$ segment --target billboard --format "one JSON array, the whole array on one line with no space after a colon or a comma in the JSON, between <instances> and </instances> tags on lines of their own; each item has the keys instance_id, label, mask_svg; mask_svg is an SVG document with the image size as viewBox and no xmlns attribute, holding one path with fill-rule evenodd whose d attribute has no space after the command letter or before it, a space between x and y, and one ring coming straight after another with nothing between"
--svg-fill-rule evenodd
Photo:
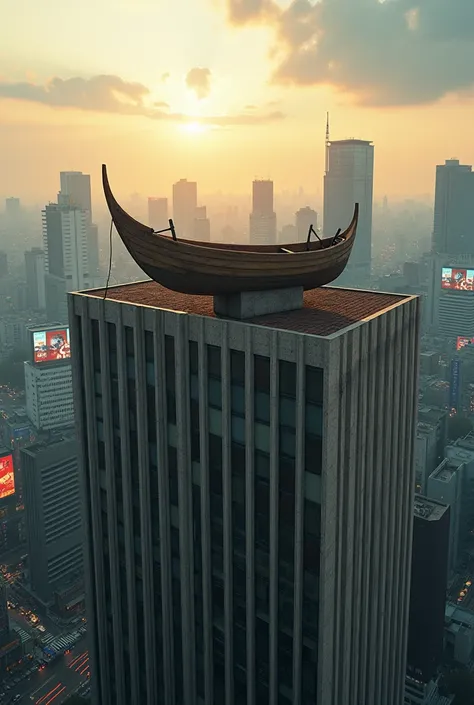
<instances>
[{"instance_id":1,"label":"billboard","mask_svg":"<svg viewBox=\"0 0 474 705\"><path fill-rule=\"evenodd\" d=\"M13 462L13 458L12 454L9 454L0 458L0 499L2 499L12 495L15 493L15 486Z\"/></svg>"},{"instance_id":2,"label":"billboard","mask_svg":"<svg viewBox=\"0 0 474 705\"><path fill-rule=\"evenodd\" d=\"M71 357L70 348L69 327L59 328L33 332L33 360L35 364L67 359Z\"/></svg>"},{"instance_id":3,"label":"billboard","mask_svg":"<svg viewBox=\"0 0 474 705\"><path fill-rule=\"evenodd\" d=\"M441 284L442 289L447 289L459 291L474 291L474 269L467 269L447 267L442 267Z\"/></svg>"},{"instance_id":4,"label":"billboard","mask_svg":"<svg viewBox=\"0 0 474 705\"><path fill-rule=\"evenodd\" d=\"M474 338L465 337L457 336L456 350L460 350L462 348L467 346L474 345Z\"/></svg>"},{"instance_id":5,"label":"billboard","mask_svg":"<svg viewBox=\"0 0 474 705\"><path fill-rule=\"evenodd\" d=\"M460 362L461 362L459 358L454 358L451 362L451 368L450 391L450 410L457 410L459 405L460 383Z\"/></svg>"}]
</instances>

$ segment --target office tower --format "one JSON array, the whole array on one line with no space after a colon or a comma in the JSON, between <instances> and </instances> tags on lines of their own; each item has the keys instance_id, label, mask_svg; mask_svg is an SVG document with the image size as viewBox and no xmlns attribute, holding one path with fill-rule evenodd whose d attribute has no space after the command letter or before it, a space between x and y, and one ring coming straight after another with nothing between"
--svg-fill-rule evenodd
<instances>
[{"instance_id":1,"label":"office tower","mask_svg":"<svg viewBox=\"0 0 474 705\"><path fill-rule=\"evenodd\" d=\"M431 262L431 269L428 293L428 304L430 308L427 315L430 328L433 334L451 338L469 338L474 337L474 255L433 255Z\"/></svg>"},{"instance_id":2,"label":"office tower","mask_svg":"<svg viewBox=\"0 0 474 705\"><path fill-rule=\"evenodd\" d=\"M89 221L93 220L92 219L91 192L91 186L90 175L75 171L70 171L66 172L60 172L60 194L69 198L69 204L74 207L78 208L87 212L89 216Z\"/></svg>"},{"instance_id":3,"label":"office tower","mask_svg":"<svg viewBox=\"0 0 474 705\"><path fill-rule=\"evenodd\" d=\"M346 270L336 281L340 284L366 285L371 271L372 211L373 193L374 147L370 141L351 139L347 140L331 141L327 143L327 170L324 177L324 237L334 236L339 228L344 228L346 223L350 222L355 202L359 203L359 218L356 240Z\"/></svg>"},{"instance_id":4,"label":"office tower","mask_svg":"<svg viewBox=\"0 0 474 705\"><path fill-rule=\"evenodd\" d=\"M210 241L210 221L207 215L207 211L206 206L201 206L196 208L194 224L194 239L201 241Z\"/></svg>"},{"instance_id":5,"label":"office tower","mask_svg":"<svg viewBox=\"0 0 474 705\"><path fill-rule=\"evenodd\" d=\"M155 230L160 230L168 227L168 198L150 197L148 199L148 224Z\"/></svg>"},{"instance_id":6,"label":"office tower","mask_svg":"<svg viewBox=\"0 0 474 705\"><path fill-rule=\"evenodd\" d=\"M273 196L273 181L269 180L254 180L252 192L252 211L249 218L250 240L250 244L275 244L277 239L276 234L276 215L274 211Z\"/></svg>"},{"instance_id":7,"label":"office tower","mask_svg":"<svg viewBox=\"0 0 474 705\"><path fill-rule=\"evenodd\" d=\"M197 183L187 181L187 179L182 179L173 185L173 217L178 237L191 238L192 240L193 235L195 214L197 205Z\"/></svg>"},{"instance_id":8,"label":"office tower","mask_svg":"<svg viewBox=\"0 0 474 705\"><path fill-rule=\"evenodd\" d=\"M8 274L8 257L6 252L2 251L0 251L0 277L6 277Z\"/></svg>"},{"instance_id":9,"label":"office tower","mask_svg":"<svg viewBox=\"0 0 474 705\"><path fill-rule=\"evenodd\" d=\"M45 258L44 251L39 248L33 248L29 251L26 251L24 255L25 259L26 284L27 290L27 300L28 308L35 310L42 310L46 308L45 281Z\"/></svg>"},{"instance_id":10,"label":"office tower","mask_svg":"<svg viewBox=\"0 0 474 705\"><path fill-rule=\"evenodd\" d=\"M450 516L449 506L416 494L414 509L413 543L412 558L409 625L407 659L407 674L412 677L425 683L436 677L437 669L441 665L443 653L444 625L448 569L448 559Z\"/></svg>"},{"instance_id":11,"label":"office tower","mask_svg":"<svg viewBox=\"0 0 474 705\"><path fill-rule=\"evenodd\" d=\"M317 212L312 209L308 206L307 206L298 210L295 215L295 219L297 231L297 238L298 242L306 242L308 235L309 229L312 224L315 231L318 226L318 219ZM315 234L311 235L311 239L315 239Z\"/></svg>"},{"instance_id":12,"label":"office tower","mask_svg":"<svg viewBox=\"0 0 474 705\"><path fill-rule=\"evenodd\" d=\"M21 459L24 489L24 495L27 523L29 576L32 589L44 603L51 603L57 590L74 580L83 580L83 559L80 494L78 467L77 444L75 438L65 436L51 442L37 443L21 450Z\"/></svg>"},{"instance_id":13,"label":"office tower","mask_svg":"<svg viewBox=\"0 0 474 705\"><path fill-rule=\"evenodd\" d=\"M474 255L474 237L472 233L472 224L474 220L474 174L470 165L461 165L457 159L445 160L445 164L436 166L436 182L432 247L433 253L444 253L453 255L462 254Z\"/></svg>"},{"instance_id":14,"label":"office tower","mask_svg":"<svg viewBox=\"0 0 474 705\"><path fill-rule=\"evenodd\" d=\"M5 580L1 574L0 576L0 646L4 646L3 645L10 632L9 618L7 604L7 584Z\"/></svg>"},{"instance_id":15,"label":"office tower","mask_svg":"<svg viewBox=\"0 0 474 705\"><path fill-rule=\"evenodd\" d=\"M102 705L197 703L367 705L401 705L405 676L413 506L413 440L416 422L418 339L418 299L410 297L324 287L292 299L295 311L280 312L284 291L252 298L256 307L272 305L274 313L244 320L220 319L214 312L213 297L180 295L149 281L109 289L105 303L102 291L69 295L76 414L85 505L86 573L94 687Z\"/></svg>"},{"instance_id":16,"label":"office tower","mask_svg":"<svg viewBox=\"0 0 474 705\"><path fill-rule=\"evenodd\" d=\"M16 218L20 215L21 209L20 199L15 197L5 198L5 213L8 218Z\"/></svg>"},{"instance_id":17,"label":"office tower","mask_svg":"<svg viewBox=\"0 0 474 705\"><path fill-rule=\"evenodd\" d=\"M43 248L45 255L45 289L46 307L49 320L67 321L66 292L90 287L91 281L89 270L88 248L89 240L89 217L86 211L71 205L67 201L67 196L59 196L59 204L48 204L42 212L43 228Z\"/></svg>"}]
</instances>

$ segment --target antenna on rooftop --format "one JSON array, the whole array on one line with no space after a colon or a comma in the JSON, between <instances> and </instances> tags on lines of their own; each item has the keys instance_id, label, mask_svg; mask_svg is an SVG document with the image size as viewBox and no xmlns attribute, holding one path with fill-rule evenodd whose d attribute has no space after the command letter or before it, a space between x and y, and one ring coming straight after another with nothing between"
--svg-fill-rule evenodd
<instances>
[{"instance_id":1,"label":"antenna on rooftop","mask_svg":"<svg viewBox=\"0 0 474 705\"><path fill-rule=\"evenodd\" d=\"M329 112L327 112L326 132L325 143L325 171L326 175L328 173L329 163L329 153L330 135L329 116Z\"/></svg>"}]
</instances>

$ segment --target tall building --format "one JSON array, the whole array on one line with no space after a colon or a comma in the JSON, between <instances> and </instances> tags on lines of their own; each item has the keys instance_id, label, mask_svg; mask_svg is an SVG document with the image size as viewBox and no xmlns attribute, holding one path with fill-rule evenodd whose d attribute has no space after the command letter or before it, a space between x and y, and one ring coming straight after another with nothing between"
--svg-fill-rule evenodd
<instances>
[{"instance_id":1,"label":"tall building","mask_svg":"<svg viewBox=\"0 0 474 705\"><path fill-rule=\"evenodd\" d=\"M20 215L21 209L20 199L15 197L5 198L5 213L8 218L16 218Z\"/></svg>"},{"instance_id":2,"label":"tall building","mask_svg":"<svg viewBox=\"0 0 474 705\"><path fill-rule=\"evenodd\" d=\"M60 193L64 196L68 196L70 205L85 211L88 213L90 222L92 219L91 191L91 184L90 175L77 171L69 171L65 172L60 172Z\"/></svg>"},{"instance_id":3,"label":"tall building","mask_svg":"<svg viewBox=\"0 0 474 705\"><path fill-rule=\"evenodd\" d=\"M349 139L348 140L330 141L327 146L327 170L324 177L324 236L329 237L334 235L339 228L344 229L351 219L355 203L359 203L359 218L356 240L346 270L337 280L337 284L348 284L367 285L371 270L372 215L373 195L374 147L370 141Z\"/></svg>"},{"instance_id":4,"label":"tall building","mask_svg":"<svg viewBox=\"0 0 474 705\"><path fill-rule=\"evenodd\" d=\"M0 576L0 647L4 645L5 641L8 637L10 632L10 627L8 611L7 604L7 584L5 580L1 574Z\"/></svg>"},{"instance_id":5,"label":"tall building","mask_svg":"<svg viewBox=\"0 0 474 705\"><path fill-rule=\"evenodd\" d=\"M19 505L16 471L12 450L10 448L0 447L0 555L15 548L20 544L22 523L23 517L21 512L17 511L18 503Z\"/></svg>"},{"instance_id":6,"label":"tall building","mask_svg":"<svg viewBox=\"0 0 474 705\"><path fill-rule=\"evenodd\" d=\"M33 248L25 253L25 265L28 308L35 310L42 310L46 308L45 279L45 258L44 251L39 248Z\"/></svg>"},{"instance_id":7,"label":"tall building","mask_svg":"<svg viewBox=\"0 0 474 705\"><path fill-rule=\"evenodd\" d=\"M8 257L6 252L2 251L0 251L0 277L6 277L8 274Z\"/></svg>"},{"instance_id":8,"label":"tall building","mask_svg":"<svg viewBox=\"0 0 474 705\"><path fill-rule=\"evenodd\" d=\"M200 703L338 705L401 705L405 678L414 487L413 447L416 419L419 314L417 298L324 287L302 295L294 311L280 312L281 295L261 294L254 306L273 304L275 312L243 320L221 319L215 314L212 297L179 295L151 281L109 289L106 302L101 291L69 296L76 413L84 494L87 592L90 598L88 619L95 693L102 705Z\"/></svg>"},{"instance_id":9,"label":"tall building","mask_svg":"<svg viewBox=\"0 0 474 705\"><path fill-rule=\"evenodd\" d=\"M57 366L37 365L27 360L24 364L25 376L25 396L27 415L34 427L39 430L49 430L71 426L74 422L74 407L72 389L72 376L70 363L61 363Z\"/></svg>"},{"instance_id":10,"label":"tall building","mask_svg":"<svg viewBox=\"0 0 474 705\"><path fill-rule=\"evenodd\" d=\"M60 197L58 204L48 204L42 212L43 220L43 247L45 255L45 289L46 307L49 320L67 321L67 315L66 292L88 288L92 285L89 269L89 217L86 211L71 205L67 201L68 196Z\"/></svg>"},{"instance_id":11,"label":"tall building","mask_svg":"<svg viewBox=\"0 0 474 705\"><path fill-rule=\"evenodd\" d=\"M435 678L443 656L445 610L448 572L448 560L450 517L450 508L446 505L419 495L415 495L410 601L410 610L407 661L407 672L409 676L425 683Z\"/></svg>"},{"instance_id":12,"label":"tall building","mask_svg":"<svg viewBox=\"0 0 474 705\"><path fill-rule=\"evenodd\" d=\"M25 508L26 509L30 584L33 590L45 604L53 601L54 592L74 579L83 580L83 558L80 491L78 469L77 443L74 438L60 437L49 443L38 443L21 450Z\"/></svg>"},{"instance_id":13,"label":"tall building","mask_svg":"<svg viewBox=\"0 0 474 705\"><path fill-rule=\"evenodd\" d=\"M315 231L318 226L318 217L317 212L312 209L308 206L307 206L298 210L295 215L295 219L297 232L297 238L298 242L305 242L307 239L309 230L311 225L312 225ZM312 239L315 237L312 234Z\"/></svg>"},{"instance_id":14,"label":"tall building","mask_svg":"<svg viewBox=\"0 0 474 705\"><path fill-rule=\"evenodd\" d=\"M182 237L190 239L193 239L194 222L197 204L197 183L187 181L187 179L182 179L173 185L173 217L178 237Z\"/></svg>"},{"instance_id":15,"label":"tall building","mask_svg":"<svg viewBox=\"0 0 474 705\"><path fill-rule=\"evenodd\" d=\"M206 206L200 206L196 208L194 224L194 239L201 241L210 241L210 221L207 215L207 210Z\"/></svg>"},{"instance_id":16,"label":"tall building","mask_svg":"<svg viewBox=\"0 0 474 705\"><path fill-rule=\"evenodd\" d=\"M148 224L155 230L159 230L168 227L168 198L152 197L148 197Z\"/></svg>"},{"instance_id":17,"label":"tall building","mask_svg":"<svg viewBox=\"0 0 474 705\"><path fill-rule=\"evenodd\" d=\"M276 217L273 200L274 188L273 181L269 180L254 180L252 191L252 211L249 218L250 244L275 244L277 240L277 230Z\"/></svg>"},{"instance_id":18,"label":"tall building","mask_svg":"<svg viewBox=\"0 0 474 705\"><path fill-rule=\"evenodd\" d=\"M434 255L431 259L431 268L428 293L428 301L429 309L427 317L432 332L437 335L455 339L463 337L468 338L474 337L474 255L463 254L465 255Z\"/></svg>"},{"instance_id":19,"label":"tall building","mask_svg":"<svg viewBox=\"0 0 474 705\"><path fill-rule=\"evenodd\" d=\"M474 255L474 236L472 232L472 224L474 220L474 173L471 165L461 165L457 159L445 160L445 164L436 166L436 182L432 247L433 253L445 253L453 255L462 254Z\"/></svg>"}]
</instances>

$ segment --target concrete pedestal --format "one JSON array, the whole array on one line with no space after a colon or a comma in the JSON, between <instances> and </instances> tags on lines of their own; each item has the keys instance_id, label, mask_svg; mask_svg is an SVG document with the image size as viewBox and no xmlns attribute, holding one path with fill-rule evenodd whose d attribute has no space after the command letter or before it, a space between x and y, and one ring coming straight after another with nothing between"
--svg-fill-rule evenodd
<instances>
[{"instance_id":1,"label":"concrete pedestal","mask_svg":"<svg viewBox=\"0 0 474 705\"><path fill-rule=\"evenodd\" d=\"M245 292L226 296L222 295L214 296L214 311L217 316L223 318L230 318L239 320L243 320L267 314L295 310L303 307L303 287L295 287L282 289L253 292Z\"/></svg>"}]
</instances>

